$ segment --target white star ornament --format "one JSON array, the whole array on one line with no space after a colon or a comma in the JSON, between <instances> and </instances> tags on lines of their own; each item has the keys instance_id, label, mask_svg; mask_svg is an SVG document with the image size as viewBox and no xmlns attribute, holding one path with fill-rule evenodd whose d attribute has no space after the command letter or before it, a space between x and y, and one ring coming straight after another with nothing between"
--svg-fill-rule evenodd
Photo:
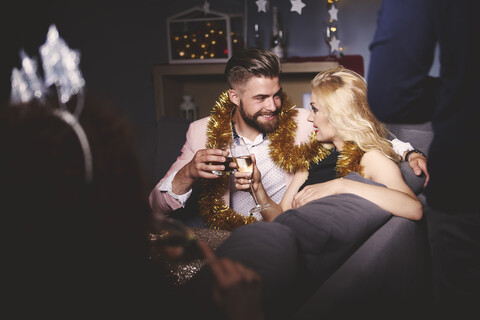
<instances>
[{"instance_id":1,"label":"white star ornament","mask_svg":"<svg viewBox=\"0 0 480 320\"><path fill-rule=\"evenodd\" d=\"M338 10L333 4L332 7L328 11L330 16L330 20L337 20L338 22Z\"/></svg>"},{"instance_id":2,"label":"white star ornament","mask_svg":"<svg viewBox=\"0 0 480 320\"><path fill-rule=\"evenodd\" d=\"M295 11L299 14L301 15L302 9L306 5L300 0L290 0L292 7L290 11Z\"/></svg>"},{"instance_id":3,"label":"white star ornament","mask_svg":"<svg viewBox=\"0 0 480 320\"><path fill-rule=\"evenodd\" d=\"M256 3L258 8L258 12L262 12L262 11L266 13L267 9L266 8L268 4L268 1L264 0L257 0Z\"/></svg>"},{"instance_id":4,"label":"white star ornament","mask_svg":"<svg viewBox=\"0 0 480 320\"><path fill-rule=\"evenodd\" d=\"M336 39L336 38L337 37L333 36L329 43L331 48L331 52L338 51L339 51L339 46L340 40Z\"/></svg>"}]
</instances>

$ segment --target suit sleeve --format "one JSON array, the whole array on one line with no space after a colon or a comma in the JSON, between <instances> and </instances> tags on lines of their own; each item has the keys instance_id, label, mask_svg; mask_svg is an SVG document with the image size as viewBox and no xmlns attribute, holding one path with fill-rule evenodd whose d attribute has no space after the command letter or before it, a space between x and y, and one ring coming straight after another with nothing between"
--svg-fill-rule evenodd
<instances>
[{"instance_id":1,"label":"suit sleeve","mask_svg":"<svg viewBox=\"0 0 480 320\"><path fill-rule=\"evenodd\" d=\"M435 99L441 80L428 76L433 62L436 44L436 38L434 30L433 6L431 0L383 0L377 19L377 27L373 41L370 46L371 54L368 77L368 97L370 106L374 113L381 121L389 123L412 122L424 122L430 120L435 104Z\"/></svg>"}]
</instances>

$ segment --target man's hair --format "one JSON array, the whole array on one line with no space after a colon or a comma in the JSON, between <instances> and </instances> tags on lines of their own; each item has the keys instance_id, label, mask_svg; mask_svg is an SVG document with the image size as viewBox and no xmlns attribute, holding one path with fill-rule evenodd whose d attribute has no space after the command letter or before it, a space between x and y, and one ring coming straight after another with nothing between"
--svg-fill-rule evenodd
<instances>
[{"instance_id":1,"label":"man's hair","mask_svg":"<svg viewBox=\"0 0 480 320\"><path fill-rule=\"evenodd\" d=\"M256 48L248 48L232 57L231 57L227 63L225 70L225 77L230 88L244 84L253 77L259 77L276 78L280 77L281 69L280 59L275 55L267 50Z\"/></svg>"}]
</instances>

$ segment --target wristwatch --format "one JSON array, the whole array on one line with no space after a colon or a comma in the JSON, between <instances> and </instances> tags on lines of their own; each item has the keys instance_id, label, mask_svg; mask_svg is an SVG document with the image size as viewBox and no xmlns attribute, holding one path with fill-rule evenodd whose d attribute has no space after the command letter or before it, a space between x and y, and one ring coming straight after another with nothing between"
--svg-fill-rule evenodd
<instances>
[{"instance_id":1,"label":"wristwatch","mask_svg":"<svg viewBox=\"0 0 480 320\"><path fill-rule=\"evenodd\" d=\"M409 162L409 157L412 153L416 153L421 155L426 158L426 155L421 151L417 149L413 149L413 150L408 151L405 156L405 161Z\"/></svg>"}]
</instances>

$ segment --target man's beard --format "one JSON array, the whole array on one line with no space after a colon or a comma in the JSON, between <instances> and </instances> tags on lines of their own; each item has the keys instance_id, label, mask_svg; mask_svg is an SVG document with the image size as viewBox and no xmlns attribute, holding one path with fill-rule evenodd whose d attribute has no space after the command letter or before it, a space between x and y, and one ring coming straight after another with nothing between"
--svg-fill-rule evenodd
<instances>
[{"instance_id":1,"label":"man's beard","mask_svg":"<svg viewBox=\"0 0 480 320\"><path fill-rule=\"evenodd\" d=\"M248 115L245 111L243 106L243 102L240 100L239 110L240 114L245 122L250 126L254 128L263 134L267 134L275 131L278 125L278 115L280 111L280 108L278 108L272 114L275 118L265 123L258 122L258 117L262 117L262 112L260 111L252 115Z\"/></svg>"}]
</instances>

